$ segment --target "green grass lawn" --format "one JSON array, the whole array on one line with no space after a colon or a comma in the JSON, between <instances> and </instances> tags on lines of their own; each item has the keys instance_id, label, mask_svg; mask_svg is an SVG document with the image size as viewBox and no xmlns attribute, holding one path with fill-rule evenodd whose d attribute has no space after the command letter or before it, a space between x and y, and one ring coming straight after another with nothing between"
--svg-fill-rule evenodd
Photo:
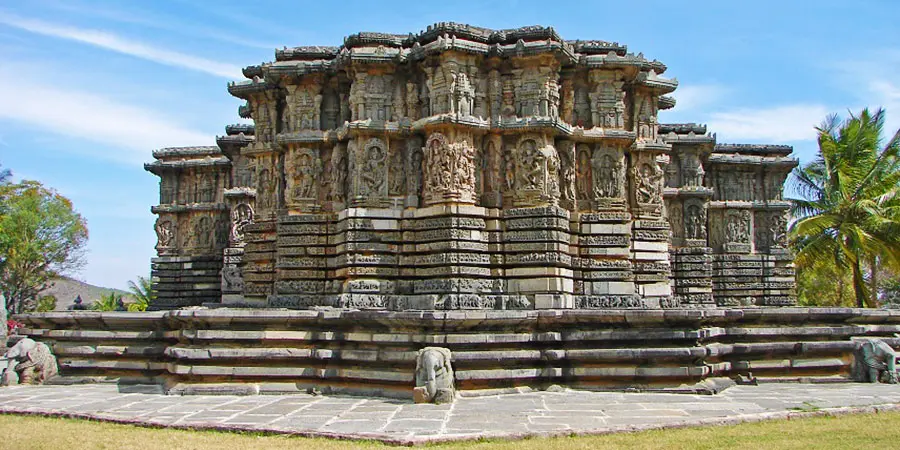
<instances>
[{"instance_id":1,"label":"green grass lawn","mask_svg":"<svg viewBox=\"0 0 900 450\"><path fill-rule=\"evenodd\" d=\"M562 450L606 448L645 449L661 448L672 449L783 449L814 448L818 450L865 448L894 448L900 437L900 412L866 414L784 420L717 427L713 426L582 437L538 438L516 441L467 442L433 445L428 448L465 449L517 449ZM63 450L86 449L212 449L233 450L294 449L368 449L389 447L380 443L301 438L278 435L262 435L146 428L80 420L24 416L0 415L0 449Z\"/></svg>"}]
</instances>

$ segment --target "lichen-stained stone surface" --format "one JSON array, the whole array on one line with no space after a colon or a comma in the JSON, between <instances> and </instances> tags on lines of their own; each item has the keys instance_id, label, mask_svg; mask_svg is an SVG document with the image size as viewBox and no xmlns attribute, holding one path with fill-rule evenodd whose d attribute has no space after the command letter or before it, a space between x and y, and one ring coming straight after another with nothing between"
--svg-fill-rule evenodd
<instances>
[{"instance_id":1,"label":"lichen-stained stone surface","mask_svg":"<svg viewBox=\"0 0 900 450\"><path fill-rule=\"evenodd\" d=\"M456 440L602 433L695 425L723 424L814 415L900 410L900 389L895 385L854 383L809 385L779 384L734 387L718 395L611 393L564 390L459 398L455 403L438 405L372 398L299 395L245 396L217 395L184 397L159 395L156 387L120 389L113 385L47 386L18 386L0 389L0 413L23 413L85 418L126 423L194 429L287 433L298 435L378 440L394 444L410 444Z\"/></svg>"},{"instance_id":2,"label":"lichen-stained stone surface","mask_svg":"<svg viewBox=\"0 0 900 450\"><path fill-rule=\"evenodd\" d=\"M247 102L238 112L254 124L228 126L216 146L159 149L146 169L160 176L160 204L155 207L158 257L153 260L153 278L159 294L152 308L165 309L210 303L300 309L315 307L404 310L463 309L640 309L794 305L794 270L784 242L788 203L781 198L784 179L795 164L790 147L765 145L720 145L702 124L659 124L658 110L674 107L675 80L664 77L667 66L609 41L566 41L551 27L535 26L501 31L442 21L417 34L358 33L347 37L339 47L307 46L277 49L274 61L244 68L247 80L229 84L228 93Z\"/></svg>"}]
</instances>

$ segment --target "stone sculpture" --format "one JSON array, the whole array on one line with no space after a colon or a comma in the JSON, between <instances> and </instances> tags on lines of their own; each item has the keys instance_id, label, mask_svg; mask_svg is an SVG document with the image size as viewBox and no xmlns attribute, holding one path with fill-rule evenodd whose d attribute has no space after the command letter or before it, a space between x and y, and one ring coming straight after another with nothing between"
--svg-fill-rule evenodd
<instances>
[{"instance_id":1,"label":"stone sculpture","mask_svg":"<svg viewBox=\"0 0 900 450\"><path fill-rule=\"evenodd\" d=\"M416 362L416 386L414 390L414 402L419 403L451 403L455 397L455 381L451 361L451 352L448 348L436 347L426 347L418 351Z\"/></svg>"},{"instance_id":2,"label":"stone sculpture","mask_svg":"<svg viewBox=\"0 0 900 450\"><path fill-rule=\"evenodd\" d=\"M57 361L50 348L44 343L35 341L29 338L23 338L7 351L0 360L0 385L5 386L21 384L42 384L47 380L57 375L58 371Z\"/></svg>"},{"instance_id":3,"label":"stone sculpture","mask_svg":"<svg viewBox=\"0 0 900 450\"><path fill-rule=\"evenodd\" d=\"M874 383L882 382L892 384L898 384L898 376L896 364L897 354L893 348L881 339L862 339L857 342L853 355L854 359L851 371L851 377L856 381Z\"/></svg>"}]
</instances>

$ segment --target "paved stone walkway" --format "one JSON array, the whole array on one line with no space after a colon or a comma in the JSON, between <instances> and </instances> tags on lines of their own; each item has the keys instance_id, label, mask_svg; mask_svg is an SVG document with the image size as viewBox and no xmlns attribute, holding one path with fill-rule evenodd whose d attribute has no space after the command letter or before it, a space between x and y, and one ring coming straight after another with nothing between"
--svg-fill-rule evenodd
<instances>
[{"instance_id":1,"label":"paved stone walkway","mask_svg":"<svg viewBox=\"0 0 900 450\"><path fill-rule=\"evenodd\" d=\"M160 426L233 430L266 431L314 436L375 439L397 444L489 437L516 438L532 435L585 434L715 423L731 423L809 414L852 412L876 406L880 409L900 410L900 385L844 384L766 384L759 386L735 386L715 396L675 394L605 393L564 390L557 392L535 392L494 396L461 398L451 405L429 405L388 399L301 395L261 396L167 396L153 393L121 392L114 384L71 386L21 386L0 388L0 412L56 415Z\"/></svg>"}]
</instances>

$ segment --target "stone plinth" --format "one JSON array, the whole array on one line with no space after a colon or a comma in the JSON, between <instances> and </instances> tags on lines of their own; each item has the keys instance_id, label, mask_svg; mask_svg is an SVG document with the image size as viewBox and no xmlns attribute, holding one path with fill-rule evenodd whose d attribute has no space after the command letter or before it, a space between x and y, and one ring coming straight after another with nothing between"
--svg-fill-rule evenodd
<instances>
[{"instance_id":1,"label":"stone plinth","mask_svg":"<svg viewBox=\"0 0 900 450\"><path fill-rule=\"evenodd\" d=\"M752 374L762 380L793 381L804 379L848 380L856 337L879 337L895 347L900 343L893 335L900 331L900 312L841 308L779 308L659 310L419 311L304 311L245 309L220 309L135 313L59 312L16 316L27 325L20 333L53 347L63 376L163 384L170 393L235 392L293 392L311 389L412 398L417 352L426 347L444 347L452 353L451 363L458 391L525 386L540 388L554 384L593 389L663 389L698 383L709 378Z\"/></svg>"}]
</instances>

